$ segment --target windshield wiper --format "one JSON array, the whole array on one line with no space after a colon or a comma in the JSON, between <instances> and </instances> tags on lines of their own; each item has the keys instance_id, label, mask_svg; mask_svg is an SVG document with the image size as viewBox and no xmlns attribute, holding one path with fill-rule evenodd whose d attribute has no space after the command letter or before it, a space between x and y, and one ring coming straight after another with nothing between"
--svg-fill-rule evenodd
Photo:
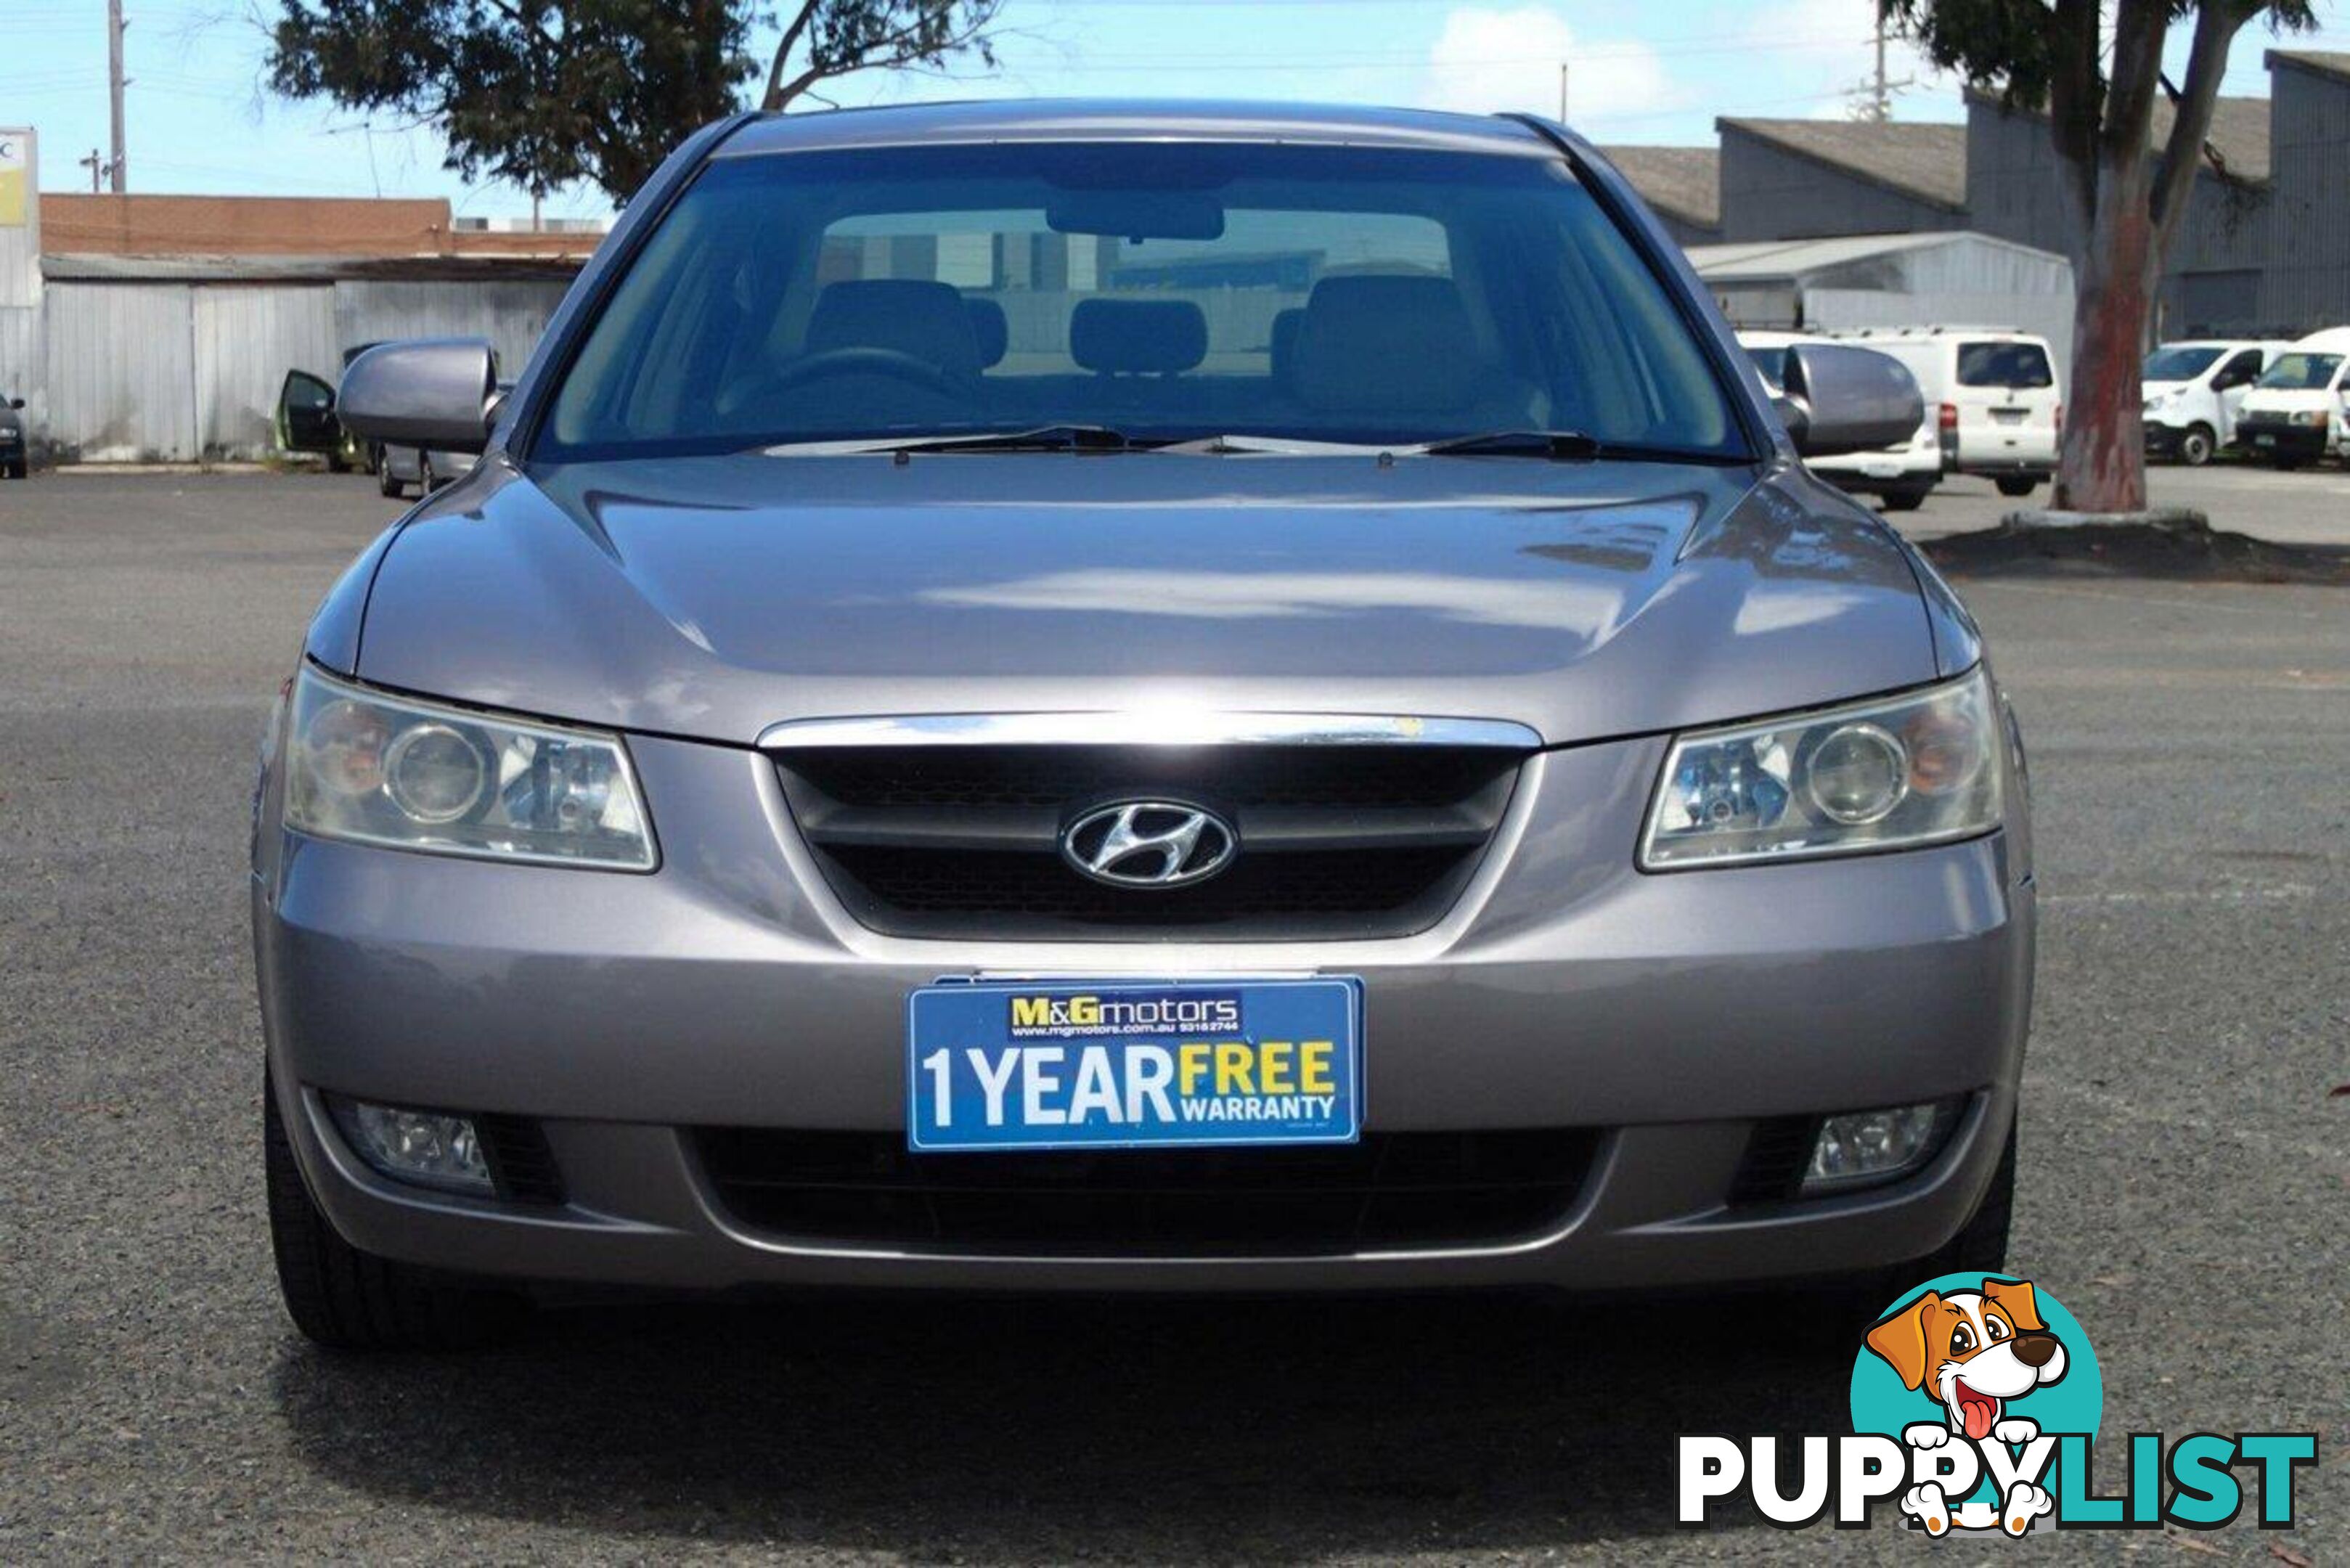
<instances>
[{"instance_id":1,"label":"windshield wiper","mask_svg":"<svg viewBox=\"0 0 2350 1568\"><path fill-rule=\"evenodd\" d=\"M767 454L850 455L871 453L1072 452L1080 452L1148 451L1165 443L1135 438L1106 426L1071 423L1049 425L1014 431L983 431L909 437L856 438L765 444L756 450Z\"/></svg>"},{"instance_id":2,"label":"windshield wiper","mask_svg":"<svg viewBox=\"0 0 2350 1568\"><path fill-rule=\"evenodd\" d=\"M1753 461L1743 454L1638 443L1606 441L1579 431L1506 430L1443 439L1401 449L1417 455L1447 456L1515 456L1565 462L1605 460L1659 462L1689 462L1737 465Z\"/></svg>"}]
</instances>

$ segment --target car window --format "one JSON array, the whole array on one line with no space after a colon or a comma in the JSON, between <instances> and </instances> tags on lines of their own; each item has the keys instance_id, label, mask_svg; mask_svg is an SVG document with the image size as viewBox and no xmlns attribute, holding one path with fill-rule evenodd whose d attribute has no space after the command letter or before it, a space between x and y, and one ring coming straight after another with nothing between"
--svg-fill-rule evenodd
<instances>
[{"instance_id":1,"label":"car window","mask_svg":"<svg viewBox=\"0 0 2350 1568\"><path fill-rule=\"evenodd\" d=\"M2334 354L2299 352L2287 352L2256 383L2262 389L2290 390L2324 389L2330 386L2344 357Z\"/></svg>"},{"instance_id":2,"label":"car window","mask_svg":"<svg viewBox=\"0 0 2350 1568\"><path fill-rule=\"evenodd\" d=\"M2164 346L2147 357L2143 369L2143 380L2158 382L2189 381L2198 377L2218 358L2222 351L2219 347L2199 345Z\"/></svg>"},{"instance_id":3,"label":"car window","mask_svg":"<svg viewBox=\"0 0 2350 1568\"><path fill-rule=\"evenodd\" d=\"M283 391L284 400L288 408L307 410L321 410L330 408L334 401L334 391L325 381L306 372L295 371L287 374Z\"/></svg>"},{"instance_id":4,"label":"car window","mask_svg":"<svg viewBox=\"0 0 2350 1568\"><path fill-rule=\"evenodd\" d=\"M2262 371L2264 355L2258 348L2239 351L2214 378L2214 387L2222 390L2251 384Z\"/></svg>"},{"instance_id":5,"label":"car window","mask_svg":"<svg viewBox=\"0 0 2350 1568\"><path fill-rule=\"evenodd\" d=\"M1565 164L1548 159L1350 148L1204 144L1011 144L720 158L666 215L591 330L555 396L536 459L712 452L808 441L1102 424L1143 440L1230 434L1391 443L1507 429L1574 429L1599 438L1721 455L1745 452L1722 387L1664 289Z\"/></svg>"},{"instance_id":6,"label":"car window","mask_svg":"<svg viewBox=\"0 0 2350 1568\"><path fill-rule=\"evenodd\" d=\"M2053 369L2045 350L2037 343L2005 341L1974 341L1960 344L1958 358L1958 382L1966 387L2046 388L2054 386Z\"/></svg>"}]
</instances>

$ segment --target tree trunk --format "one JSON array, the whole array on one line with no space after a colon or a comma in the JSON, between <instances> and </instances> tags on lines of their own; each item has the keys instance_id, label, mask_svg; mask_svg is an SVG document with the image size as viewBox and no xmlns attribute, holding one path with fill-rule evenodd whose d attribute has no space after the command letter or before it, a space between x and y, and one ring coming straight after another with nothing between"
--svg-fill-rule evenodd
<instances>
[{"instance_id":1,"label":"tree trunk","mask_svg":"<svg viewBox=\"0 0 2350 1568\"><path fill-rule=\"evenodd\" d=\"M2148 201L2152 159L2143 151L2101 149L2095 210L2087 244L2079 258L2070 383L2064 411L2054 504L2060 509L2106 513L2144 510L2146 504L2141 374L2146 335L2157 273L2158 244Z\"/></svg>"}]
</instances>

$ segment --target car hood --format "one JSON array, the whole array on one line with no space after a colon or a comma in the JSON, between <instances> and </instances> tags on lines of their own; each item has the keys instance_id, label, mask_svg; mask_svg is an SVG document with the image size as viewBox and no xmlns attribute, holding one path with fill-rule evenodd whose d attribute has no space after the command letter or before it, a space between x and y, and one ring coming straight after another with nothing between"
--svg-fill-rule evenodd
<instances>
[{"instance_id":1,"label":"car hood","mask_svg":"<svg viewBox=\"0 0 2350 1568\"><path fill-rule=\"evenodd\" d=\"M406 691L592 724L747 744L778 721L845 715L1112 710L1150 705L1510 719L1555 742L1655 731L1820 703L1931 680L1938 672L1926 605L1908 553L1880 522L1798 471L1757 479L1754 469L1490 459L1063 453L705 458L569 465L525 473L494 462L419 512L381 555L354 656L361 678Z\"/></svg>"},{"instance_id":2,"label":"car hood","mask_svg":"<svg viewBox=\"0 0 2350 1568\"><path fill-rule=\"evenodd\" d=\"M2293 412L2334 408L2338 394L2330 389L2255 389L2248 393L2239 412L2283 411Z\"/></svg>"}]
</instances>

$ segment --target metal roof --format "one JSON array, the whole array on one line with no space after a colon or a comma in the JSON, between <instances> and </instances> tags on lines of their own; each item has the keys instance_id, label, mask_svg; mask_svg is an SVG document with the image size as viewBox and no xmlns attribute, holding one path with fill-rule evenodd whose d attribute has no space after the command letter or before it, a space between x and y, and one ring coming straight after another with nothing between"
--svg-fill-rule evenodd
<instances>
[{"instance_id":1,"label":"metal roof","mask_svg":"<svg viewBox=\"0 0 2350 1568\"><path fill-rule=\"evenodd\" d=\"M2280 64L2297 66L2314 72L2350 79L2350 53L2333 51L2272 49L2265 53L2263 62L2266 68L2272 70Z\"/></svg>"},{"instance_id":2,"label":"metal roof","mask_svg":"<svg viewBox=\"0 0 2350 1568\"><path fill-rule=\"evenodd\" d=\"M576 258L457 255L392 257L336 254L309 256L235 254L125 255L107 254L49 254L39 258L42 276L51 282L182 282L290 283L358 280L426 281L541 279L569 280L586 261L585 252Z\"/></svg>"},{"instance_id":3,"label":"metal roof","mask_svg":"<svg viewBox=\"0 0 2350 1568\"><path fill-rule=\"evenodd\" d=\"M2205 138L2210 169L2230 178L2248 183L2265 183L2271 173L2271 100L2263 97L2224 97L2215 99L2211 122ZM2176 114L2167 97L2155 100L2149 140L2158 148L2168 140ZM1970 103L1998 111L2045 119L2045 110L2004 104L1997 94L1971 88L1966 93ZM2350 67L2350 56L2329 57Z\"/></svg>"},{"instance_id":4,"label":"metal roof","mask_svg":"<svg viewBox=\"0 0 2350 1568\"><path fill-rule=\"evenodd\" d=\"M750 121L721 145L714 157L730 158L778 152L925 144L1005 141L1279 141L1555 157L1557 150L1524 125L1505 119L1435 111L1238 101L1076 99L953 102L767 115Z\"/></svg>"},{"instance_id":5,"label":"metal roof","mask_svg":"<svg viewBox=\"0 0 2350 1568\"><path fill-rule=\"evenodd\" d=\"M1690 247L1686 253L1693 268L1709 283L1799 279L1811 275L1896 254L1943 247L1986 247L2030 258L2063 263L2063 256L1978 232L1960 230L1730 244Z\"/></svg>"},{"instance_id":6,"label":"metal roof","mask_svg":"<svg viewBox=\"0 0 2350 1568\"><path fill-rule=\"evenodd\" d=\"M1626 178L1650 207L1700 227L1718 228L1721 221L1719 179L1720 153L1716 147L1627 145L1603 147L1598 150Z\"/></svg>"},{"instance_id":7,"label":"metal roof","mask_svg":"<svg viewBox=\"0 0 2350 1568\"><path fill-rule=\"evenodd\" d=\"M1742 134L1950 211L1963 211L1966 202L1966 127L1962 124L1908 122L1873 123L1829 120L1722 118L1715 121L1718 132Z\"/></svg>"}]
</instances>

